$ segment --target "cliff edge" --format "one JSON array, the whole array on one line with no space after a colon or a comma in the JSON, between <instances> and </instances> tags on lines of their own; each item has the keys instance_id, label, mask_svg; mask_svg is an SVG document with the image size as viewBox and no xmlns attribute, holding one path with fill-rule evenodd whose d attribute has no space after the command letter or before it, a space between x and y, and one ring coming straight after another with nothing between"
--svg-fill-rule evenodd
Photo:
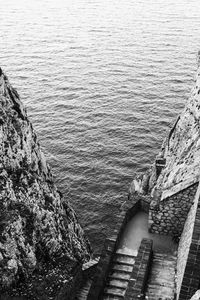
<instances>
[{"instance_id":1,"label":"cliff edge","mask_svg":"<svg viewBox=\"0 0 200 300\"><path fill-rule=\"evenodd\" d=\"M57 291L68 281L75 266L88 260L90 256L90 247L87 239L77 220L76 216L67 199L59 192L54 183L50 169L41 150L31 123L17 92L10 84L7 77L0 68L0 290L11 295L24 295L30 299L53 299Z\"/></svg>"},{"instance_id":2,"label":"cliff edge","mask_svg":"<svg viewBox=\"0 0 200 300\"><path fill-rule=\"evenodd\" d=\"M199 159L200 155L200 71L200 54L199 52L197 61L198 65L194 87L184 109L169 132L151 169L145 174L137 176L133 181L131 187L130 192L133 197L137 196L146 197L150 203L149 218L149 230L153 232L172 235L179 238L181 234L190 208L193 203L199 180L200 172L200 163Z\"/></svg>"}]
</instances>

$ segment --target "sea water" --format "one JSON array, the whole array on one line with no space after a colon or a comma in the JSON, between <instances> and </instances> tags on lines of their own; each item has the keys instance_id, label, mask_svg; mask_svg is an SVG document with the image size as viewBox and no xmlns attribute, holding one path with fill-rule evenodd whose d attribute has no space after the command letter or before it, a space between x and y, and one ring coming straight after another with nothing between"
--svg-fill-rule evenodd
<instances>
[{"instance_id":1,"label":"sea water","mask_svg":"<svg viewBox=\"0 0 200 300\"><path fill-rule=\"evenodd\" d=\"M9 77L10 81L18 91L36 131L42 148L53 171L58 187L71 202L77 213L78 217L91 241L93 247L98 254L106 236L110 236L116 224L121 205L125 201L130 183L135 173L145 171L152 163L165 135L176 117L183 107L189 95L196 66L196 54L199 49L200 23L200 5L199 0L83 0L7 0L0 2L0 65Z\"/></svg>"}]
</instances>

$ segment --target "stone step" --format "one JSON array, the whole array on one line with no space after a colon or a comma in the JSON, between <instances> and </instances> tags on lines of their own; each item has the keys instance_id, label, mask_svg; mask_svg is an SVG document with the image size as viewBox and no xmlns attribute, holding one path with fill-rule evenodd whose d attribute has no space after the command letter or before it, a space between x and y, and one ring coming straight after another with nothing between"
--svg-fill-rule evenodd
<instances>
[{"instance_id":1,"label":"stone step","mask_svg":"<svg viewBox=\"0 0 200 300\"><path fill-rule=\"evenodd\" d=\"M173 276L174 274L175 273L171 271L170 273L169 271L165 273L161 271L155 271L157 272L152 272L152 276L158 278L158 276L160 280L162 280L166 281L169 277L169 275Z\"/></svg>"},{"instance_id":2,"label":"stone step","mask_svg":"<svg viewBox=\"0 0 200 300\"><path fill-rule=\"evenodd\" d=\"M156 262L162 262L167 261L172 264L173 264L175 260L173 260L171 259L170 261L168 257L162 258L162 259L157 257L153 257L153 258L155 261Z\"/></svg>"},{"instance_id":3,"label":"stone step","mask_svg":"<svg viewBox=\"0 0 200 300\"><path fill-rule=\"evenodd\" d=\"M113 287L117 287L121 288L126 289L128 282L128 281L121 280L117 279L110 279L109 284L108 282L109 286Z\"/></svg>"},{"instance_id":4,"label":"stone step","mask_svg":"<svg viewBox=\"0 0 200 300\"><path fill-rule=\"evenodd\" d=\"M115 253L115 255L124 256L134 258L137 256L135 251L125 252L126 251L121 251L117 250Z\"/></svg>"},{"instance_id":5,"label":"stone step","mask_svg":"<svg viewBox=\"0 0 200 300\"><path fill-rule=\"evenodd\" d=\"M104 295L108 295L121 297L123 299L125 292L125 290L120 288L114 287L105 287L104 291Z\"/></svg>"},{"instance_id":6,"label":"stone step","mask_svg":"<svg viewBox=\"0 0 200 300\"><path fill-rule=\"evenodd\" d=\"M152 293L148 294L149 295L145 297L149 297L145 299L152 300L173 300L176 298L174 298L175 296L170 293L171 294L163 294L162 292L160 293L154 292L156 293Z\"/></svg>"},{"instance_id":7,"label":"stone step","mask_svg":"<svg viewBox=\"0 0 200 300\"><path fill-rule=\"evenodd\" d=\"M170 257L169 255L165 256L167 255L163 256L159 255L160 256L156 255L152 258L156 261L166 261L167 260L170 264L170 262L173 263L178 259L175 257Z\"/></svg>"},{"instance_id":8,"label":"stone step","mask_svg":"<svg viewBox=\"0 0 200 300\"><path fill-rule=\"evenodd\" d=\"M122 271L127 273L131 273L133 269L133 265L126 265L115 263L112 267L112 272L113 270L116 271Z\"/></svg>"},{"instance_id":9,"label":"stone step","mask_svg":"<svg viewBox=\"0 0 200 300\"><path fill-rule=\"evenodd\" d=\"M169 259L167 260L172 261L176 260L176 256L175 256L172 254L167 254L167 256L164 252L163 254L161 253L155 253L155 255L153 255L153 257L159 259L163 260L164 258L164 260Z\"/></svg>"},{"instance_id":10,"label":"stone step","mask_svg":"<svg viewBox=\"0 0 200 300\"><path fill-rule=\"evenodd\" d=\"M101 299L106 300L112 299L113 300L118 300L118 299L122 300L126 290L133 268L133 266L135 262L135 250L134 252L129 249L121 249L120 251L118 250L113 257L111 269L106 281L106 286L104 289L103 298Z\"/></svg>"},{"instance_id":11,"label":"stone step","mask_svg":"<svg viewBox=\"0 0 200 300\"><path fill-rule=\"evenodd\" d=\"M159 300L168 299L172 300L170 299L174 300L174 295L169 294L165 293L167 294L160 293L154 292L156 293L150 293L148 294L148 298L146 299L150 300L149 299L155 300L157 299Z\"/></svg>"},{"instance_id":12,"label":"stone step","mask_svg":"<svg viewBox=\"0 0 200 300\"><path fill-rule=\"evenodd\" d=\"M123 296L111 295L104 295L102 299L103 300L122 300L123 298Z\"/></svg>"},{"instance_id":13,"label":"stone step","mask_svg":"<svg viewBox=\"0 0 200 300\"><path fill-rule=\"evenodd\" d=\"M159 253L158 252L153 254L152 266L150 274L147 285L147 289L146 296L149 300L172 300L174 299L175 285L175 274L176 262L176 258L175 256L171 254L167 254Z\"/></svg>"},{"instance_id":14,"label":"stone step","mask_svg":"<svg viewBox=\"0 0 200 300\"><path fill-rule=\"evenodd\" d=\"M118 249L116 252L116 254L120 254L133 257L133 256L136 257L138 253L138 252L139 251L126 248L122 248L124 249Z\"/></svg>"},{"instance_id":15,"label":"stone step","mask_svg":"<svg viewBox=\"0 0 200 300\"><path fill-rule=\"evenodd\" d=\"M159 281L159 286L167 287L170 288L174 287L174 283L172 282L168 282L170 281L166 282L166 281L161 282ZM149 287L151 287L151 289L156 288L158 285L156 284L149 284Z\"/></svg>"},{"instance_id":16,"label":"stone step","mask_svg":"<svg viewBox=\"0 0 200 300\"><path fill-rule=\"evenodd\" d=\"M152 293L156 293L154 292L159 293L159 291L158 287L161 287L157 285L153 286L149 286L150 289L149 290L150 295ZM162 286L161 290L166 292L166 295L169 291L170 293L172 289L172 286Z\"/></svg>"},{"instance_id":17,"label":"stone step","mask_svg":"<svg viewBox=\"0 0 200 300\"><path fill-rule=\"evenodd\" d=\"M133 256L131 256L123 254L124 255L120 254L116 254L113 259L113 262L116 262L122 264L129 265L133 265L135 262L135 257Z\"/></svg>"},{"instance_id":18,"label":"stone step","mask_svg":"<svg viewBox=\"0 0 200 300\"><path fill-rule=\"evenodd\" d=\"M161 267L166 265L163 261L159 262L156 262L155 260L154 264L158 266L162 266ZM168 263L168 267L169 269L173 269L174 263Z\"/></svg>"},{"instance_id":19,"label":"stone step","mask_svg":"<svg viewBox=\"0 0 200 300\"><path fill-rule=\"evenodd\" d=\"M176 262L176 258L173 257L173 258L169 256L165 256L161 258L162 257L158 257L156 254L153 256L153 260L154 258L156 262L157 260L160 261L158 260L163 261L168 261L170 263L171 262L172 264L175 260Z\"/></svg>"},{"instance_id":20,"label":"stone step","mask_svg":"<svg viewBox=\"0 0 200 300\"><path fill-rule=\"evenodd\" d=\"M83 271L96 265L97 264L98 264L100 257L96 257L98 258L91 259L87 262L83 264L82 269Z\"/></svg>"},{"instance_id":21,"label":"stone step","mask_svg":"<svg viewBox=\"0 0 200 300\"><path fill-rule=\"evenodd\" d=\"M119 279L124 281L128 281L130 278L131 273L116 271L111 271L110 275L109 273L109 278L112 279Z\"/></svg>"},{"instance_id":22,"label":"stone step","mask_svg":"<svg viewBox=\"0 0 200 300\"><path fill-rule=\"evenodd\" d=\"M89 292L90 286L91 288L92 280L90 279L89 278L86 282L77 293L75 297L75 300L86 300Z\"/></svg>"}]
</instances>

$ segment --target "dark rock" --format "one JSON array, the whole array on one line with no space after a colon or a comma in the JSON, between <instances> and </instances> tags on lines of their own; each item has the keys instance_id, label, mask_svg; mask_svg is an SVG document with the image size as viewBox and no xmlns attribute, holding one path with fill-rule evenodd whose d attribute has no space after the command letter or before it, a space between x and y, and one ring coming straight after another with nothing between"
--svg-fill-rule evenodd
<instances>
[{"instance_id":1,"label":"dark rock","mask_svg":"<svg viewBox=\"0 0 200 300\"><path fill-rule=\"evenodd\" d=\"M90 247L88 242L74 212L65 196L58 191L52 179L52 175L49 167L37 141L36 135L16 91L10 84L0 68L0 116L0 186L0 294L5 293L5 297L14 296L21 296L30 299L53 299L63 286L67 284L74 266L86 262L90 256ZM42 276L38 271L42 269Z\"/></svg>"}]
</instances>

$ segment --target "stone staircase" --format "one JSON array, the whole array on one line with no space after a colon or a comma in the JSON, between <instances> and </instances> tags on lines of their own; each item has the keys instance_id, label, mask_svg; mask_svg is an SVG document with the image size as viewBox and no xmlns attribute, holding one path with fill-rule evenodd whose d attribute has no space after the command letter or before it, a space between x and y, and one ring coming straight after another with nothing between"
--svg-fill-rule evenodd
<instances>
[{"instance_id":1,"label":"stone staircase","mask_svg":"<svg viewBox=\"0 0 200 300\"><path fill-rule=\"evenodd\" d=\"M133 268L133 266L135 262L135 256L129 252L127 253L118 251L115 254L112 261L112 265L108 276L106 282L106 286L105 286L103 295L102 300L121 300L125 297L124 296Z\"/></svg>"},{"instance_id":2,"label":"stone staircase","mask_svg":"<svg viewBox=\"0 0 200 300\"><path fill-rule=\"evenodd\" d=\"M83 280L81 288L76 292L75 300L87 300L88 295L90 288L92 284L92 276L87 276L87 279ZM82 271L85 272L90 269L94 267L98 264L99 260L99 257L92 259L85 263L82 267Z\"/></svg>"},{"instance_id":3,"label":"stone staircase","mask_svg":"<svg viewBox=\"0 0 200 300\"><path fill-rule=\"evenodd\" d=\"M153 255L152 267L147 285L146 298L146 299L151 300L173 300L175 296L174 294L175 292L175 276L176 260L176 256L171 253L164 253L156 251Z\"/></svg>"},{"instance_id":4,"label":"stone staircase","mask_svg":"<svg viewBox=\"0 0 200 300\"><path fill-rule=\"evenodd\" d=\"M92 283L92 279L88 279L83 285L79 291L78 291L76 295L75 300L87 300L88 293Z\"/></svg>"}]
</instances>

